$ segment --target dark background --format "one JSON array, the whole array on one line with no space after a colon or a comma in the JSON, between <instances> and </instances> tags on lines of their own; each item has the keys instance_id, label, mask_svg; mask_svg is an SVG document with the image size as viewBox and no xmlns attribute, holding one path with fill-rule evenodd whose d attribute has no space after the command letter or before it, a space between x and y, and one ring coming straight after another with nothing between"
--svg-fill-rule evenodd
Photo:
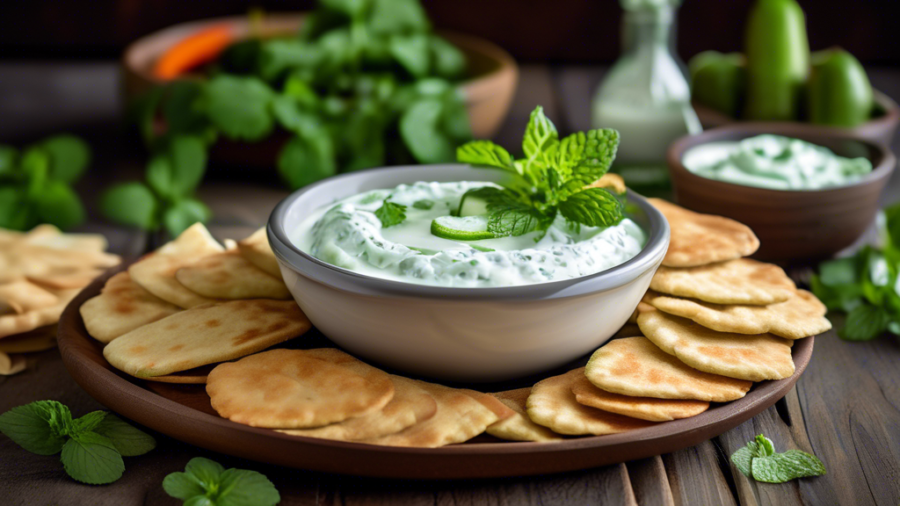
<instances>
[{"instance_id":1,"label":"dark background","mask_svg":"<svg viewBox=\"0 0 900 506\"><path fill-rule=\"evenodd\" d=\"M314 6L312 0L14 0L0 0L0 59L116 58L125 45L143 35L175 23L217 16L241 14L256 6L270 12L303 10ZM619 52L618 32L620 11L617 0L422 0L435 26L479 35L499 43L522 62L581 63L611 62ZM896 26L900 17L900 0L799 0L806 13L810 43L813 50L839 45L853 53L864 63L880 65L900 65L900 32ZM752 0L685 0L679 12L678 52L685 59L705 49L740 51L744 21Z\"/></svg>"}]
</instances>

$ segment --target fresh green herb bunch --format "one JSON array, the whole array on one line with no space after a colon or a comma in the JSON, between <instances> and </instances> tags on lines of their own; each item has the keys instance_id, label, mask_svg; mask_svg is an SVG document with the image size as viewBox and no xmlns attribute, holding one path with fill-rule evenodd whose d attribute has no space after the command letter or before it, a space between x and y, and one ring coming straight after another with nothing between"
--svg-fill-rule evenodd
<instances>
[{"instance_id":1,"label":"fresh green herb bunch","mask_svg":"<svg viewBox=\"0 0 900 506\"><path fill-rule=\"evenodd\" d=\"M53 224L62 229L67 229L82 223L85 217L85 210L78 196L71 187L82 175L89 164L91 157L90 147L79 138L69 135L58 135L39 142L20 151L9 145L0 145L0 227L15 230L28 230L41 223Z\"/></svg>"},{"instance_id":2,"label":"fresh green herb bunch","mask_svg":"<svg viewBox=\"0 0 900 506\"><path fill-rule=\"evenodd\" d=\"M94 411L74 420L68 407L56 401L44 400L14 408L0 415L0 431L27 451L41 455L54 455L61 452L61 460L67 474L77 481L89 484L107 484L119 480L125 469L122 456L135 456L150 452L156 444L153 438L106 411Z\"/></svg>"},{"instance_id":3,"label":"fresh green herb bunch","mask_svg":"<svg viewBox=\"0 0 900 506\"><path fill-rule=\"evenodd\" d=\"M236 469L226 469L218 463L208 459L198 457L190 460L187 464L184 472L177 472L166 475L162 485L167 494L183 501L183 505L196 506L273 506L280 502L280 495L272 483L262 474L255 471Z\"/></svg>"},{"instance_id":4,"label":"fresh green herb bunch","mask_svg":"<svg viewBox=\"0 0 900 506\"><path fill-rule=\"evenodd\" d=\"M487 202L488 219L487 228L495 237L518 236L536 230L546 230L560 213L573 229L584 225L594 227L613 226L623 219L623 204L616 195L604 188L585 188L607 173L615 157L619 141L618 131L610 129L599 129L575 133L560 140L555 125L544 115L542 107L538 106L532 113L526 129L522 145L525 158L516 160L503 148L489 141L474 141L461 146L456 153L458 161L478 166L503 170L513 177L502 188L486 187L471 190L462 197L460 209L468 196L475 196Z\"/></svg>"},{"instance_id":5,"label":"fresh green herb bunch","mask_svg":"<svg viewBox=\"0 0 900 506\"><path fill-rule=\"evenodd\" d=\"M742 474L757 481L772 483L782 483L799 478L817 476L827 474L823 463L815 456L799 450L791 450L781 453L775 453L773 442L761 434L731 455L731 460Z\"/></svg>"},{"instance_id":6,"label":"fresh green herb bunch","mask_svg":"<svg viewBox=\"0 0 900 506\"><path fill-rule=\"evenodd\" d=\"M206 162L206 147L202 138L188 135L180 135L167 138L165 143L150 160L145 172L146 182L130 182L114 185L101 196L100 207L105 216L113 221L147 230L155 230L162 225L173 238L196 222L205 222L211 215L210 210L193 195L204 174Z\"/></svg>"},{"instance_id":7,"label":"fresh green herb bunch","mask_svg":"<svg viewBox=\"0 0 900 506\"><path fill-rule=\"evenodd\" d=\"M819 267L819 274L812 277L811 282L812 291L831 311L847 312L847 316L843 327L838 330L838 335L843 339L853 341L868 341L888 332L900 336L900 281L897 276L900 271L900 203L884 209L885 219L880 231L882 246L878 248L866 246L853 256L824 262Z\"/></svg>"}]
</instances>

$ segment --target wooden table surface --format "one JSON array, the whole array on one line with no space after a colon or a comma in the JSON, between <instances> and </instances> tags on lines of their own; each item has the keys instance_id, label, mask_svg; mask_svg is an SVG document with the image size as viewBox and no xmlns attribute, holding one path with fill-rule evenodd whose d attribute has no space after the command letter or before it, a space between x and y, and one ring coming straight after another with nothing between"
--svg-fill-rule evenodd
<instances>
[{"instance_id":1,"label":"wooden table surface","mask_svg":"<svg viewBox=\"0 0 900 506\"><path fill-rule=\"evenodd\" d=\"M565 474L520 478L432 482L357 478L281 468L216 454L157 434L158 448L144 456L126 458L126 472L120 480L108 486L82 486L66 476L57 458L29 454L0 434L0 505L176 505L160 487L165 474L183 469L190 457L210 457L229 467L255 469L269 476L282 494L282 505L357 504L442 505L446 504L561 505L613 504L668 505L872 504L896 506L900 501L900 341L889 336L869 343L846 343L830 332L817 339L812 361L794 389L773 407L735 429L698 446L643 460ZM26 143L56 131L70 130L85 136L96 150L92 172L78 187L83 195L94 195L100 186L140 175L144 155L139 144L121 129L117 70L113 62L44 63L0 63L0 142ZM524 66L514 106L496 141L506 145L517 145L531 109L541 103L562 133L589 128L589 100L604 71L595 67ZM268 177L229 169L226 178L212 170L200 193L216 214L209 227L218 238L241 238L263 224L274 204L287 194ZM33 355L26 373L0 379L0 412L35 400L54 399L69 405L76 417L102 407L72 381L55 349ZM828 475L776 485L760 484L747 479L730 464L728 456L760 432L771 438L780 452L793 447L816 454L825 464ZM107 234L113 251L128 257L144 252L150 242L145 234L106 223L96 217L82 229ZM900 70L871 69L873 85L900 100ZM900 178L893 177L884 202L900 200Z\"/></svg>"}]
</instances>

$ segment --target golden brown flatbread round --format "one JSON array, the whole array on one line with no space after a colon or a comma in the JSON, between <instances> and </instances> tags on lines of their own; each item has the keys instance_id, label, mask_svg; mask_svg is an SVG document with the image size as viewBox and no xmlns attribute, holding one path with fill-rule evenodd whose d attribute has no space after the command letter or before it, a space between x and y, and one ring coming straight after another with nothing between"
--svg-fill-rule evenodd
<instances>
[{"instance_id":1,"label":"golden brown flatbread round","mask_svg":"<svg viewBox=\"0 0 900 506\"><path fill-rule=\"evenodd\" d=\"M705 266L681 269L660 267L652 278L650 288L659 293L695 299L718 304L768 305L786 301L794 295L796 288L794 284L780 267L748 259L739 259Z\"/></svg>"},{"instance_id":2,"label":"golden brown flatbread round","mask_svg":"<svg viewBox=\"0 0 900 506\"><path fill-rule=\"evenodd\" d=\"M188 289L207 298L228 300L257 298L280 299L290 299L291 295L280 276L275 277L256 267L235 249L206 256L176 271L175 279Z\"/></svg>"},{"instance_id":3,"label":"golden brown flatbread round","mask_svg":"<svg viewBox=\"0 0 900 506\"><path fill-rule=\"evenodd\" d=\"M487 427L486 432L491 435L501 439L513 441L529 441L542 442L562 440L561 436L546 428L531 421L525 410L527 399L531 392L532 388L522 388L491 394L516 413L508 418L498 421Z\"/></svg>"},{"instance_id":4,"label":"golden brown flatbread round","mask_svg":"<svg viewBox=\"0 0 900 506\"><path fill-rule=\"evenodd\" d=\"M585 376L594 385L603 390L625 396L693 400L712 402L726 402L744 397L751 387L753 382L730 378L697 370L662 350L645 337L629 337L610 341L592 354L585 369Z\"/></svg>"},{"instance_id":5,"label":"golden brown flatbread round","mask_svg":"<svg viewBox=\"0 0 900 506\"><path fill-rule=\"evenodd\" d=\"M652 198L648 201L665 216L670 225L671 235L669 246L662 265L669 267L694 267L749 256L756 252L760 244L758 239L750 228L736 221L719 216L696 213L660 199Z\"/></svg>"},{"instance_id":6,"label":"golden brown flatbread round","mask_svg":"<svg viewBox=\"0 0 900 506\"><path fill-rule=\"evenodd\" d=\"M250 356L234 362L221 364L209 374L206 389L210 397L212 407L223 417L249 426L279 429L298 429L318 427L380 412L390 401L394 394L393 382L387 373L368 365L337 349L325 348L309 350L276 349Z\"/></svg>"},{"instance_id":7,"label":"golden brown flatbread round","mask_svg":"<svg viewBox=\"0 0 900 506\"><path fill-rule=\"evenodd\" d=\"M96 340L107 343L116 338L140 327L177 313L182 309L155 296L133 281L126 270L113 276L107 281L100 294L86 301L79 309L88 333Z\"/></svg>"},{"instance_id":8,"label":"golden brown flatbread round","mask_svg":"<svg viewBox=\"0 0 900 506\"><path fill-rule=\"evenodd\" d=\"M695 416L709 409L709 402L692 400L664 399L645 397L634 397L611 393L603 390L592 384L586 376L578 377L571 389L578 403L587 406L633 418L656 422L668 421Z\"/></svg>"},{"instance_id":9,"label":"golden brown flatbread round","mask_svg":"<svg viewBox=\"0 0 900 506\"><path fill-rule=\"evenodd\" d=\"M281 274L279 266L275 256L269 244L265 227L262 227L245 239L238 242L238 248L241 254L254 265L271 275L276 277L281 278Z\"/></svg>"}]
</instances>

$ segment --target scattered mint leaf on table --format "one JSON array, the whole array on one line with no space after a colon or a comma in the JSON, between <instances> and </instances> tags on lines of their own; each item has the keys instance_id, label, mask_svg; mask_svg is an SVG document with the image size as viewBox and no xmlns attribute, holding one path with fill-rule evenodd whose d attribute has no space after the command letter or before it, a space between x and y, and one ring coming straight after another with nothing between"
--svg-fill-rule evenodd
<instances>
[{"instance_id":1,"label":"scattered mint leaf on table","mask_svg":"<svg viewBox=\"0 0 900 506\"><path fill-rule=\"evenodd\" d=\"M0 431L27 451L41 455L54 455L61 452L60 459L66 472L77 481L90 484L109 484L120 478L125 469L122 456L134 456L143 454L156 447L153 438L105 411L95 411L73 420L68 407L56 401L35 401L0 414Z\"/></svg>"},{"instance_id":2,"label":"scattered mint leaf on table","mask_svg":"<svg viewBox=\"0 0 900 506\"><path fill-rule=\"evenodd\" d=\"M252 470L228 469L209 459L198 457L190 460L187 464L184 472L175 472L166 476L162 485L168 495L183 500L185 505L232 506L273 506L281 501L280 495L272 482L262 474Z\"/></svg>"},{"instance_id":3,"label":"scattered mint leaf on table","mask_svg":"<svg viewBox=\"0 0 900 506\"><path fill-rule=\"evenodd\" d=\"M781 453L776 453L772 441L760 434L752 441L731 455L731 460L742 474L755 480L770 483L781 483L799 478L823 475L826 471L821 461L813 455L797 450L791 450Z\"/></svg>"}]
</instances>

